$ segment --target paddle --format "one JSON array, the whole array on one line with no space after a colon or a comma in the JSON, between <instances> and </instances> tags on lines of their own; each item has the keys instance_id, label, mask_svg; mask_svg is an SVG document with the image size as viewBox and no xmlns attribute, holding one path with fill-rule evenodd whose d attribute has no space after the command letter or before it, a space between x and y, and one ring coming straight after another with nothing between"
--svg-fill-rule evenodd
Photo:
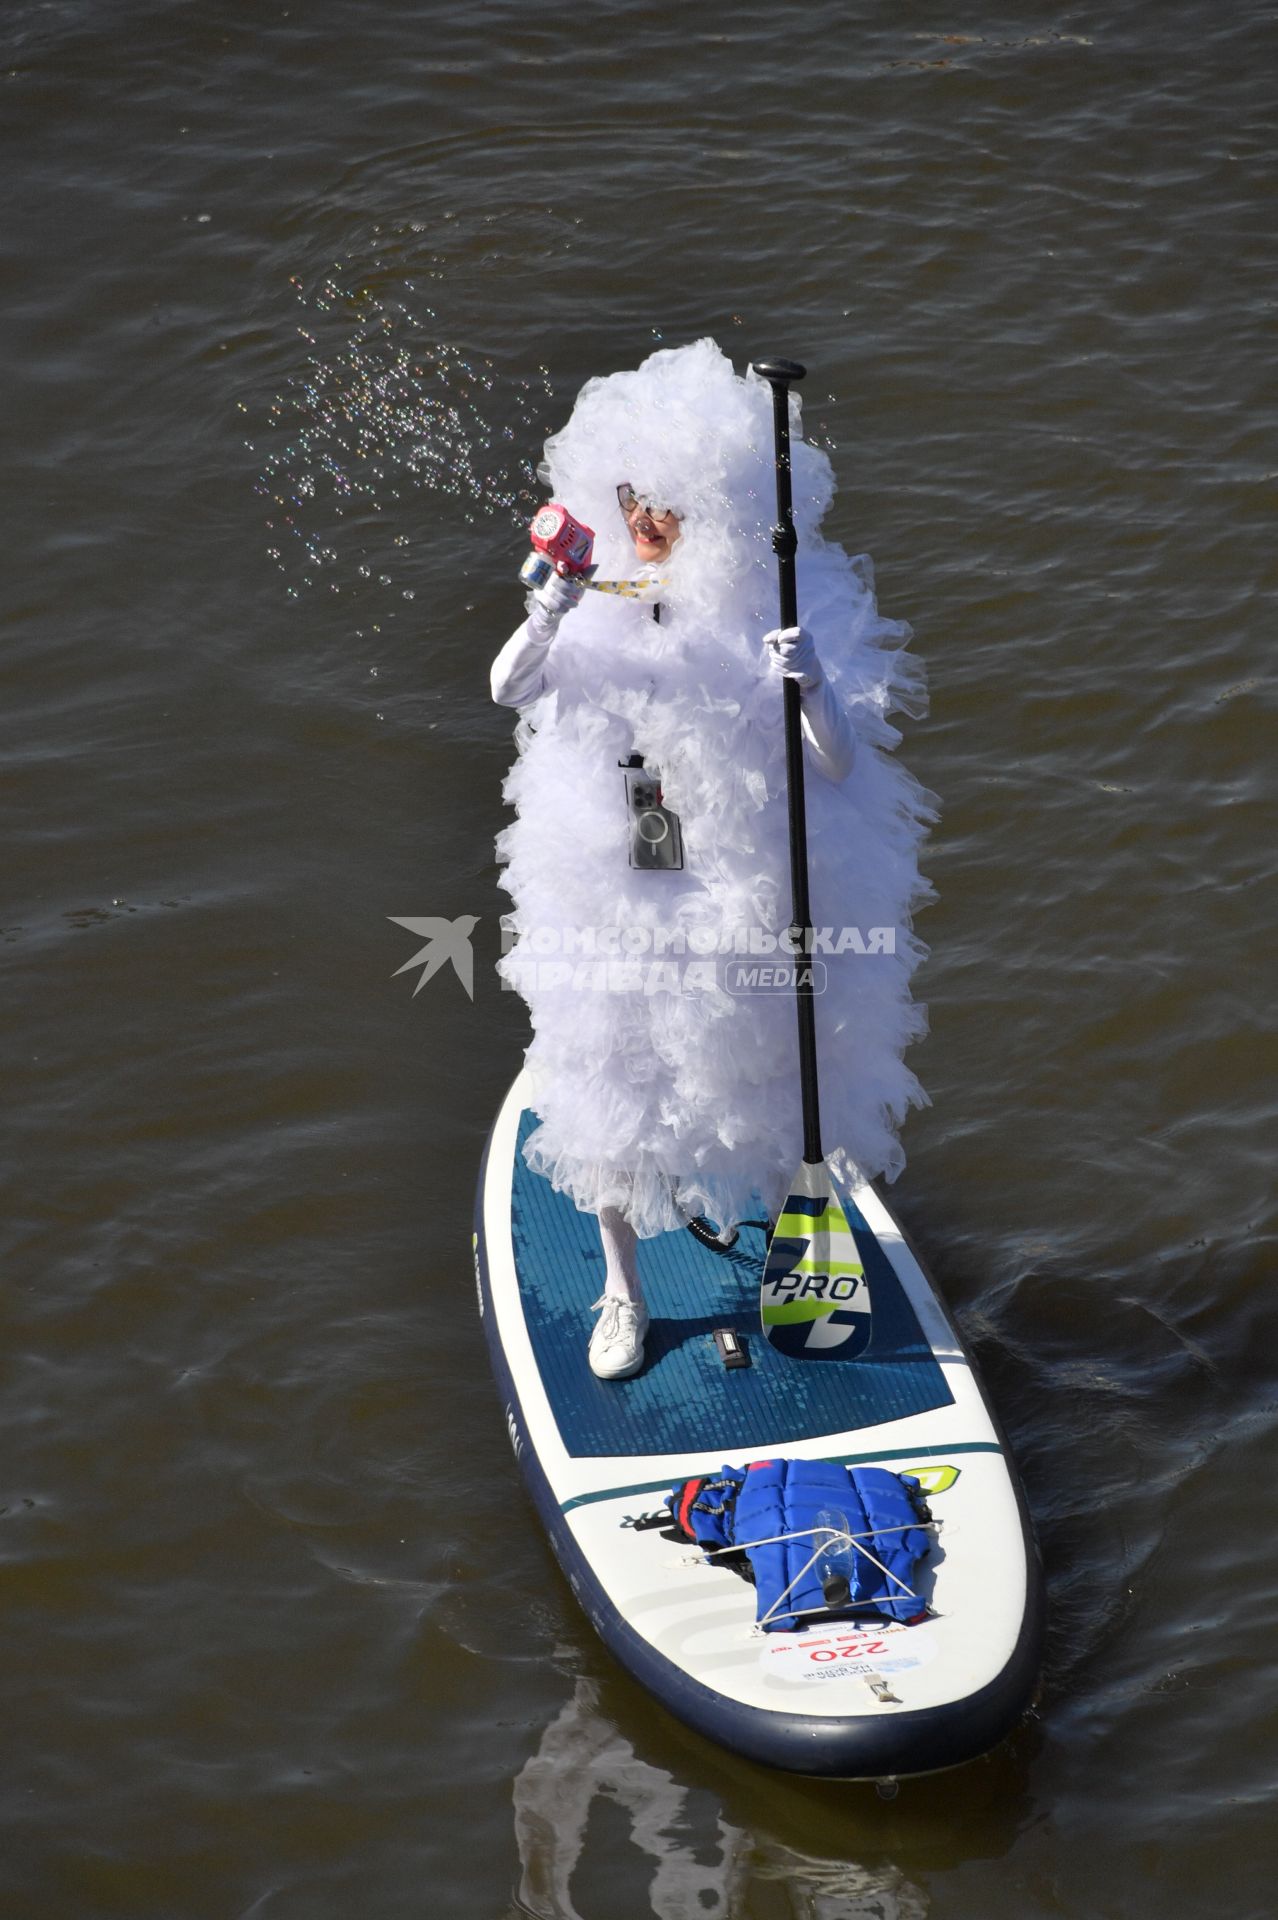
<instances>
[{"instance_id":1,"label":"paddle","mask_svg":"<svg viewBox=\"0 0 1278 1920\"><path fill-rule=\"evenodd\" d=\"M794 957L804 1140L802 1160L769 1242L761 1289L760 1310L764 1335L773 1346L792 1357L851 1359L864 1350L871 1337L870 1304L864 1272L846 1210L821 1151L811 926L808 887L801 694L796 680L783 680L792 900L789 946ZM773 401L777 514L771 541L778 560L781 628L797 626L796 537L792 510L789 408L789 387L803 378L807 369L792 360L768 359L753 362L753 370L770 383Z\"/></svg>"}]
</instances>

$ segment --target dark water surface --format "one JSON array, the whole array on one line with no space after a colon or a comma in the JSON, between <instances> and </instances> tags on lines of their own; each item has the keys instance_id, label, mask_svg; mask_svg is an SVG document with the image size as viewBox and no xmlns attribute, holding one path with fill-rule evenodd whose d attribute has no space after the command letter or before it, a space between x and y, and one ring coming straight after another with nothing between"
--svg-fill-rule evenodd
<instances>
[{"instance_id":1,"label":"dark water surface","mask_svg":"<svg viewBox=\"0 0 1278 1920\"><path fill-rule=\"evenodd\" d=\"M10 0L3 17L3 730L6 1157L0 1471L4 1750L2 1915L338 1920L442 1915L885 1920L1268 1915L1274 1910L1278 1571L1272 1468L1278 1401L1272 1294L1271 800L1276 452L1275 9L1266 3L847 8L430 6L419 0ZM468 1215L481 1142L525 1040L521 1003L497 991L496 833L512 720L487 700L487 661L515 621L526 464L585 378L708 331L739 361L771 350L807 360L809 428L836 448L835 537L875 555L884 610L914 623L934 697L905 754L945 807L927 862L940 898L921 920L933 1033L913 1057L935 1105L911 1121L897 1204L973 1340L1022 1461L1049 1574L1053 1618L1042 1713L990 1760L877 1800L872 1790L768 1777L676 1726L610 1662L559 1577L516 1478L473 1310ZM446 974L413 997L412 936L388 917L480 914L476 1003Z\"/></svg>"}]
</instances>

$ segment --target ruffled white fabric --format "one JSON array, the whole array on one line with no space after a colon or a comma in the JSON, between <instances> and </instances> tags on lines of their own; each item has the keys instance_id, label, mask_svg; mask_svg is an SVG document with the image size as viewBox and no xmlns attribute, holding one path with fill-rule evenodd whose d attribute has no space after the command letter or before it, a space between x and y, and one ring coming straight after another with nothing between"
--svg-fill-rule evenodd
<instances>
[{"instance_id":1,"label":"ruffled white fabric","mask_svg":"<svg viewBox=\"0 0 1278 1920\"><path fill-rule=\"evenodd\" d=\"M586 1211L618 1206L643 1238L677 1226L687 1213L733 1222L759 1202L774 1211L803 1152L793 993L728 992L733 944L784 932L790 917L783 699L761 639L776 623L771 392L761 380L738 377L712 340L652 355L637 371L587 383L566 428L546 445L551 494L594 527L601 575L633 575L635 559L614 498L618 480L667 500L682 516L682 536L666 564L660 624L646 605L590 593L565 619L544 657L543 690L520 715L517 760L503 789L518 817L497 839L514 910L503 921L515 941L500 968L527 998L535 1033L527 1055L540 1123L526 1145L527 1160ZM911 914L930 891L919 876L916 853L933 813L932 799L888 752L900 739L887 713L924 711L922 669L904 650L910 630L877 615L869 563L822 539L817 529L834 489L829 459L801 441L795 406L793 459L800 615L858 738L853 771L836 785L810 765L806 782L812 923L818 928L857 930L843 954L826 953L817 1019L823 1147L844 1177L898 1174L905 1161L896 1133L909 1107L927 1099L901 1055L927 1024L908 987L924 949L911 931ZM680 816L686 865L681 872L631 869L623 763L635 750L660 771L665 803ZM895 951L856 952L857 939Z\"/></svg>"}]
</instances>

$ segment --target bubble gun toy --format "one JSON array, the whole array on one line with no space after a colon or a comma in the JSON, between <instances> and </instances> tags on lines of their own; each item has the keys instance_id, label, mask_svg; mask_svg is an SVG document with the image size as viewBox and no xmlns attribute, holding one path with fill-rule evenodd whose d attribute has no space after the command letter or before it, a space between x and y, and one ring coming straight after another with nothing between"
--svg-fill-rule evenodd
<instances>
[{"instance_id":1,"label":"bubble gun toy","mask_svg":"<svg viewBox=\"0 0 1278 1920\"><path fill-rule=\"evenodd\" d=\"M562 505L552 502L541 508L531 522L530 535L533 551L520 569L520 579L527 587L536 588L544 584L553 571L568 579L592 576L593 530L580 522Z\"/></svg>"},{"instance_id":2,"label":"bubble gun toy","mask_svg":"<svg viewBox=\"0 0 1278 1920\"><path fill-rule=\"evenodd\" d=\"M560 504L551 502L539 510L531 523L530 534L533 550L520 569L519 578L525 586L535 589L546 583L553 571L602 593L634 600L655 599L666 584L665 579L649 576L638 579L598 580L592 559L594 532Z\"/></svg>"}]
</instances>

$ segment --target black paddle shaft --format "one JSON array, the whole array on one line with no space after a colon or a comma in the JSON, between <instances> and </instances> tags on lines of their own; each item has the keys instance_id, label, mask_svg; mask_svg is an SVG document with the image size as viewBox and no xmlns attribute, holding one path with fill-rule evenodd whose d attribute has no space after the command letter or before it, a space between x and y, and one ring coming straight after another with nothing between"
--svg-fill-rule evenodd
<instances>
[{"instance_id":1,"label":"black paddle shaft","mask_svg":"<svg viewBox=\"0 0 1278 1920\"><path fill-rule=\"evenodd\" d=\"M788 937L796 960L796 995L805 1161L813 1165L821 1161L811 922L808 883L801 698L798 682L788 677L783 681L793 919ZM804 378L806 369L799 363L778 358L753 361L753 370L771 384L773 400L777 514L771 542L778 559L780 626L786 628L797 626L796 540L792 508L789 406L789 387Z\"/></svg>"}]
</instances>

